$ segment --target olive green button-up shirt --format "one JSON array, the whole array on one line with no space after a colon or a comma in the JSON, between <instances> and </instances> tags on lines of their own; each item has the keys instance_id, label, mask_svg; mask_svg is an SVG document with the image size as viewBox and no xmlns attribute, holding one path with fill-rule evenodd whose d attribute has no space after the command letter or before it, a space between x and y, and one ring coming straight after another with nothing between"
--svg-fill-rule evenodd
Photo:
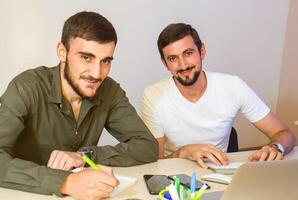
<instances>
[{"instance_id":1,"label":"olive green button-up shirt","mask_svg":"<svg viewBox=\"0 0 298 200\"><path fill-rule=\"evenodd\" d=\"M60 66L50 68L41 67L24 72L12 80L0 100L0 186L10 188L39 193L60 195L60 189L65 177L71 172L46 167L50 154L53 150L76 151L83 147L87 147L94 151L93 158L97 163L113 166L125 166L136 165L156 161L158 156L158 146L156 141L139 117L121 88L114 80L108 77L104 80L97 93L92 99L83 99L78 120L76 122L70 103L61 95ZM120 143L115 146L96 146L103 129L107 129Z\"/></svg>"}]
</instances>

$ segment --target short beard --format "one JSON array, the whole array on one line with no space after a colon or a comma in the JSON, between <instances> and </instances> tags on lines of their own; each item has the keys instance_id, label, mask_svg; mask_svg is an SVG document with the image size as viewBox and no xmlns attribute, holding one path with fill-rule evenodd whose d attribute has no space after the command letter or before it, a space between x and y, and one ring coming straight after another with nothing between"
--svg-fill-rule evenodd
<instances>
[{"instance_id":1,"label":"short beard","mask_svg":"<svg viewBox=\"0 0 298 200\"><path fill-rule=\"evenodd\" d=\"M188 78L188 77L184 80L180 77L179 76L177 77L174 76L174 77L181 85L186 86L190 86L194 84L198 79L200 75L201 71L200 69L199 71L195 71L194 74L193 78L191 79Z\"/></svg>"},{"instance_id":2,"label":"short beard","mask_svg":"<svg viewBox=\"0 0 298 200\"><path fill-rule=\"evenodd\" d=\"M78 85L76 85L74 80L72 76L71 77L70 69L68 63L68 62L66 59L64 73L64 77L66 80L70 85L75 92L82 98L92 98L90 97L85 96L81 90Z\"/></svg>"}]
</instances>

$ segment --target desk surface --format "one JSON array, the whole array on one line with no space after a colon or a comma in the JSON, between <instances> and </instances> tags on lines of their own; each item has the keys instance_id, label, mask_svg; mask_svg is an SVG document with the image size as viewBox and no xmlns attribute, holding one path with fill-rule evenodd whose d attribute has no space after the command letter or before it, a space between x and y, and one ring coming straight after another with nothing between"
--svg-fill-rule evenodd
<instances>
[{"instance_id":1,"label":"desk surface","mask_svg":"<svg viewBox=\"0 0 298 200\"><path fill-rule=\"evenodd\" d=\"M191 175L193 171L196 171L198 177L199 177L206 173L210 172L210 170L204 170L198 166L195 162L183 159L163 159L165 160L160 160L154 163L143 165L131 167L114 167L114 173L129 176L137 178L137 183L125 191L112 198L113 200L138 199L150 200L154 200L158 199L158 195L150 195L147 190L146 186L143 180L143 174L161 174L168 175L182 173L186 174ZM21 200L53 200L62 199L55 196L41 195L37 194L2 188L0 186L0 199ZM247 157L253 152L250 151L245 152L229 153L228 155L231 161L235 161L240 162L246 161ZM212 183L208 183L211 187L210 191L220 191L225 190L226 186L222 184ZM298 159L298 146L296 146L293 151L289 154L287 156L288 159ZM70 197L67 197L62 200L69 200L74 199Z\"/></svg>"}]
</instances>

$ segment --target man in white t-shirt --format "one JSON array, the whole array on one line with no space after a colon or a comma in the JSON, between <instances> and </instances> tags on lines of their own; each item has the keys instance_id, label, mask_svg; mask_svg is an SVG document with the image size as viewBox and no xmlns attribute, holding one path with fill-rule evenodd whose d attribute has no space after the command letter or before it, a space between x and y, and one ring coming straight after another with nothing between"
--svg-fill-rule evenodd
<instances>
[{"instance_id":1,"label":"man in white t-shirt","mask_svg":"<svg viewBox=\"0 0 298 200\"><path fill-rule=\"evenodd\" d=\"M181 23L168 25L160 34L158 40L158 46L162 62L172 74L171 78L165 79L146 88L143 95L142 101L141 114L142 118L148 127L159 142L159 158L176 157L184 158L196 161L202 168L208 168L203 159L206 158L218 165L227 165L229 161L225 153L227 149L229 137L234 120L238 111L242 112L248 120L269 137L272 142L254 153L249 158L249 160L278 160L283 159L283 156L292 150L296 142L294 135L270 110L263 102L241 79L236 76L206 71L202 69L202 60L204 59L206 52L204 44L202 43L196 30L189 25Z\"/></svg>"}]
</instances>

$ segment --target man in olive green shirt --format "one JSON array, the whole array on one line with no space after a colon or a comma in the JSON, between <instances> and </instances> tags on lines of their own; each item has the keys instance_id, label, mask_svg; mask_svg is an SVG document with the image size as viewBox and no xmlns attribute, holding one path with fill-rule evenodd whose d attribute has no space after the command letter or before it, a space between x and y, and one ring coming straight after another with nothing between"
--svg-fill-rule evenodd
<instances>
[{"instance_id":1,"label":"man in olive green shirt","mask_svg":"<svg viewBox=\"0 0 298 200\"><path fill-rule=\"evenodd\" d=\"M10 188L45 194L68 195L78 199L100 199L108 197L118 183L110 168L102 166L101 173L91 169L85 169L77 173L71 173L71 169L85 165L81 154L76 152L83 147L92 153L92 159L97 163L112 166L131 166L156 161L158 154L158 146L156 141L139 117L121 88L117 82L107 76L109 72L117 39L116 33L111 23L101 15L91 12L81 12L70 17L64 24L61 42L57 46L57 52L60 62L58 66L50 68L44 66L24 72L12 80L0 100L0 186ZM120 143L115 146L96 146L103 128L107 129Z\"/></svg>"}]
</instances>

